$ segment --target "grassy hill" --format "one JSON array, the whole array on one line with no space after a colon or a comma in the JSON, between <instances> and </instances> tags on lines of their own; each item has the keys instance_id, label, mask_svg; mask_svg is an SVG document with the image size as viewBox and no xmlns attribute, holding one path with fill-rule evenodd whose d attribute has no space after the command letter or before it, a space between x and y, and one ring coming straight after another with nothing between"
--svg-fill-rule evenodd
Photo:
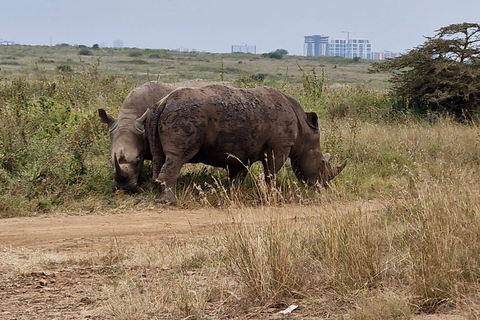
<instances>
[{"instance_id":1,"label":"grassy hill","mask_svg":"<svg viewBox=\"0 0 480 320\"><path fill-rule=\"evenodd\" d=\"M36 79L57 74L62 70L80 71L92 64L98 64L98 70L104 74L118 76L125 76L140 82L151 80L158 80L166 82L176 82L198 78L216 81L224 80L233 81L241 77L260 74L265 75L267 82L278 82L301 83L303 72L299 69L310 70L314 68L318 71L324 69L330 83L355 83L364 82L380 87L385 86L385 75L379 74L368 74L369 61L354 61L350 59L331 57L320 57L286 56L282 59L263 58L259 55L237 53L227 54L217 54L201 52L181 52L166 50L140 49L130 48L118 49L108 48L94 49L74 47L8 46L0 46L0 75L5 78L11 78L17 76L27 76Z\"/></svg>"}]
</instances>

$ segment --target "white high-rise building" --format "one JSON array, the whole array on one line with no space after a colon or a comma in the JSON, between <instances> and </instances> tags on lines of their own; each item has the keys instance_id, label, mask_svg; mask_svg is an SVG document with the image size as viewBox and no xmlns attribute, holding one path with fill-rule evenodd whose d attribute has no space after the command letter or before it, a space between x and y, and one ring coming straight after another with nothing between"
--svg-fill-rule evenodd
<instances>
[{"instance_id":1,"label":"white high-rise building","mask_svg":"<svg viewBox=\"0 0 480 320\"><path fill-rule=\"evenodd\" d=\"M372 58L372 53L370 41L366 39L350 39L346 40L342 39L336 39L331 41L330 46L330 51L329 56L337 56L351 59L355 58L370 59Z\"/></svg>"},{"instance_id":2,"label":"white high-rise building","mask_svg":"<svg viewBox=\"0 0 480 320\"><path fill-rule=\"evenodd\" d=\"M304 54L307 56L335 56L353 59L353 58L372 59L372 53L370 41L366 39L331 39L330 41L328 36L312 35L314 36L305 36L304 49Z\"/></svg>"}]
</instances>

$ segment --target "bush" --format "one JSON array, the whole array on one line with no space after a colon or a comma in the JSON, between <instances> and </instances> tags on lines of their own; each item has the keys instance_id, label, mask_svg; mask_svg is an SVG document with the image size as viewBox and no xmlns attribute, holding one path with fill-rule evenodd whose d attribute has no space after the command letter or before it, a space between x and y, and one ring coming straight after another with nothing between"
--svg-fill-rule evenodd
<instances>
[{"instance_id":1,"label":"bush","mask_svg":"<svg viewBox=\"0 0 480 320\"><path fill-rule=\"evenodd\" d=\"M278 59L283 59L283 55L277 52L272 52L268 53L265 53L261 55L263 58Z\"/></svg>"},{"instance_id":2,"label":"bush","mask_svg":"<svg viewBox=\"0 0 480 320\"><path fill-rule=\"evenodd\" d=\"M132 86L125 82L120 82L98 75L96 66L76 74L64 64L58 69L69 71L56 78L36 81L19 78L0 84L0 134L0 180L3 186L0 190L0 202L5 201L5 213L0 208L0 216L14 212L13 206L31 206L35 203L43 203L40 207L35 206L34 210L23 207L23 214L38 210L46 211L52 205L57 205L68 198L81 198L110 191L111 170L108 160L108 141L103 124L98 120L96 109L100 106L107 109L112 103L117 109Z\"/></svg>"},{"instance_id":3,"label":"bush","mask_svg":"<svg viewBox=\"0 0 480 320\"><path fill-rule=\"evenodd\" d=\"M281 55L288 55L288 51L285 49L278 49L273 52L280 54Z\"/></svg>"},{"instance_id":4,"label":"bush","mask_svg":"<svg viewBox=\"0 0 480 320\"><path fill-rule=\"evenodd\" d=\"M86 48L83 48L79 50L79 55L91 56L93 54L90 50Z\"/></svg>"},{"instance_id":5,"label":"bush","mask_svg":"<svg viewBox=\"0 0 480 320\"><path fill-rule=\"evenodd\" d=\"M135 51L131 52L127 55L130 57L141 57L143 55L142 52L138 51Z\"/></svg>"},{"instance_id":6,"label":"bush","mask_svg":"<svg viewBox=\"0 0 480 320\"><path fill-rule=\"evenodd\" d=\"M73 69L69 64L63 63L62 64L57 66L57 70L63 72L72 72L73 70Z\"/></svg>"},{"instance_id":7,"label":"bush","mask_svg":"<svg viewBox=\"0 0 480 320\"><path fill-rule=\"evenodd\" d=\"M480 44L478 39L480 32L480 25L475 23L465 23L461 24L453 24L439 29L434 37L427 37L427 41L422 45L399 57L384 62L374 63L372 71L388 70L394 72L391 81L393 85L392 93L400 102L399 107L404 110L410 109L420 114L437 113L447 113L459 118L471 118L479 115L480 97L480 84L477 80L480 75L480 65L478 61L480 54Z\"/></svg>"},{"instance_id":8,"label":"bush","mask_svg":"<svg viewBox=\"0 0 480 320\"><path fill-rule=\"evenodd\" d=\"M244 88L250 88L257 87L262 85L267 76L267 74L261 73L259 74L255 74L247 76L243 76L234 82L236 86Z\"/></svg>"}]
</instances>

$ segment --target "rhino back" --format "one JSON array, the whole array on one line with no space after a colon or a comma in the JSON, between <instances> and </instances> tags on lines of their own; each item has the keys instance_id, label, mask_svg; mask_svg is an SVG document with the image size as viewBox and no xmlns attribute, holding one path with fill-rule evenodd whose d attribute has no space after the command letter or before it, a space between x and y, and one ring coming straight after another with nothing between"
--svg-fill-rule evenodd
<instances>
[{"instance_id":1,"label":"rhino back","mask_svg":"<svg viewBox=\"0 0 480 320\"><path fill-rule=\"evenodd\" d=\"M174 90L174 88L167 84L155 81L150 81L132 90L127 96L122 104L118 117L119 121L136 119L143 115L147 109L152 107L157 102Z\"/></svg>"}]
</instances>

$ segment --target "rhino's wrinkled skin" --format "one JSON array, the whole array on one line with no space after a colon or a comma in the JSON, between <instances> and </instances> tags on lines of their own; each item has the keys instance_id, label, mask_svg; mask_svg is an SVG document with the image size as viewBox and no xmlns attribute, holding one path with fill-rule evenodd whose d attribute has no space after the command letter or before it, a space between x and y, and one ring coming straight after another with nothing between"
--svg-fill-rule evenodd
<instances>
[{"instance_id":1,"label":"rhino's wrinkled skin","mask_svg":"<svg viewBox=\"0 0 480 320\"><path fill-rule=\"evenodd\" d=\"M246 166L260 160L263 164L266 182L280 170L287 158L291 158L291 163L297 177L309 184L319 184L326 186L328 181L334 178L345 167L346 162L337 167L332 167L329 162L330 155L321 153L318 120L316 113L306 113L298 102L292 97L272 88L240 89L219 85L213 85L200 88L181 88L174 91L156 104L147 122L147 133L153 158L153 180L160 185L162 193L160 201L174 204L176 200L173 190L181 168L187 162L193 163L200 162L218 167L228 168L230 180L241 182L248 172Z\"/></svg>"},{"instance_id":2,"label":"rhino's wrinkled skin","mask_svg":"<svg viewBox=\"0 0 480 320\"><path fill-rule=\"evenodd\" d=\"M132 90L125 99L122 105L117 118L112 117L103 109L98 110L101 121L108 124L111 146L111 160L114 170L114 189L123 189L130 192L136 192L138 182L143 166L144 159L151 159L151 155L149 149L149 145L146 139L144 125L152 106L158 101L175 89L173 86L152 80Z\"/></svg>"}]
</instances>

